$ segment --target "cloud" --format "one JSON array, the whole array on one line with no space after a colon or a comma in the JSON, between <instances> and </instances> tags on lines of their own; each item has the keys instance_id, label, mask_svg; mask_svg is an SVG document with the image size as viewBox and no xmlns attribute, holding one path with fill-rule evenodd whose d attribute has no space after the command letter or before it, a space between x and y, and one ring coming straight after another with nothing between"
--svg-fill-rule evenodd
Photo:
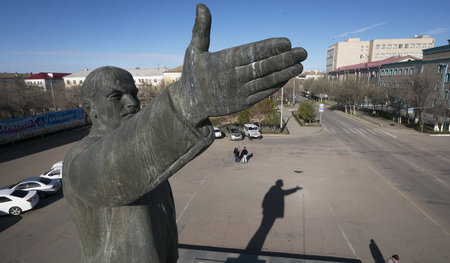
<instances>
[{"instance_id":1,"label":"cloud","mask_svg":"<svg viewBox=\"0 0 450 263\"><path fill-rule=\"evenodd\" d=\"M447 28L436 28L432 29L425 33L425 35L438 35L443 33L447 31Z\"/></svg>"},{"instance_id":2,"label":"cloud","mask_svg":"<svg viewBox=\"0 0 450 263\"><path fill-rule=\"evenodd\" d=\"M365 27L349 32L346 32L341 34L335 37L338 38L345 37L352 34L364 32L375 27L381 26L387 24L385 23L379 23L375 24Z\"/></svg>"}]
</instances>

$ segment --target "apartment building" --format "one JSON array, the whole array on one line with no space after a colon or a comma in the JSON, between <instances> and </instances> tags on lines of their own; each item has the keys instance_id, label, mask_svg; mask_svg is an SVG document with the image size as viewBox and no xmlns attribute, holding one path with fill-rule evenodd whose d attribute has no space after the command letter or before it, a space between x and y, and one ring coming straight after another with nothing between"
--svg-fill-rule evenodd
<instances>
[{"instance_id":1,"label":"apartment building","mask_svg":"<svg viewBox=\"0 0 450 263\"><path fill-rule=\"evenodd\" d=\"M378 39L367 41L362 41L358 38L350 38L343 42L339 42L329 47L327 51L327 60L326 69L327 73L344 66L377 61L396 56L413 56L421 59L423 55L422 49L434 48L434 39L424 35L422 36L415 36L414 38L398 39Z\"/></svg>"}]
</instances>

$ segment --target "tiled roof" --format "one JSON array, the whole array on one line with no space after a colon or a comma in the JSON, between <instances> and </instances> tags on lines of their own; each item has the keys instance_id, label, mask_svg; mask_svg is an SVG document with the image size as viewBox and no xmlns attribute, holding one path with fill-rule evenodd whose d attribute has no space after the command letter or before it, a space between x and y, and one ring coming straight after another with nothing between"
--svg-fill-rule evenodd
<instances>
[{"instance_id":1,"label":"tiled roof","mask_svg":"<svg viewBox=\"0 0 450 263\"><path fill-rule=\"evenodd\" d=\"M183 65L176 67L168 70L166 71L165 72L165 73L169 73L182 72L183 68Z\"/></svg>"},{"instance_id":2,"label":"tiled roof","mask_svg":"<svg viewBox=\"0 0 450 263\"><path fill-rule=\"evenodd\" d=\"M92 70L86 69L79 71L69 75L67 77L71 78L74 77L72 78L81 77L86 77L91 71L92 73Z\"/></svg>"},{"instance_id":3,"label":"tiled roof","mask_svg":"<svg viewBox=\"0 0 450 263\"><path fill-rule=\"evenodd\" d=\"M395 56L387 58L386 59L372 62L363 63L346 66L340 67L337 69L330 72L330 73L344 71L354 70L366 68L374 68L379 67L384 64L399 62L407 60L416 60L419 58L409 55L406 56Z\"/></svg>"},{"instance_id":4,"label":"tiled roof","mask_svg":"<svg viewBox=\"0 0 450 263\"><path fill-rule=\"evenodd\" d=\"M168 70L167 69L166 67L163 67L159 68L148 68L140 69L142 68L129 69L125 69L133 75L133 77L139 77L156 76L160 76L164 75L162 73Z\"/></svg>"},{"instance_id":5,"label":"tiled roof","mask_svg":"<svg viewBox=\"0 0 450 263\"><path fill-rule=\"evenodd\" d=\"M53 76L52 78L45 72L40 72L42 73L35 74L25 79L28 79L26 80L34 79L61 79L66 76L71 74L69 73L53 73L52 72Z\"/></svg>"}]
</instances>

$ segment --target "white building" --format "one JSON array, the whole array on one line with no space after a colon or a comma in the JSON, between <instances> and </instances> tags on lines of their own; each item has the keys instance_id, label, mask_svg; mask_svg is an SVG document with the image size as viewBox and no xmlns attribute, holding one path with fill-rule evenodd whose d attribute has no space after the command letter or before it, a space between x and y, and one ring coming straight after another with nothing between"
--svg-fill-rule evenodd
<instances>
[{"instance_id":1,"label":"white building","mask_svg":"<svg viewBox=\"0 0 450 263\"><path fill-rule=\"evenodd\" d=\"M151 85L155 86L161 84L162 81L169 81L168 84L176 81L180 78L181 74L181 70L174 70L180 68L178 67L173 70L169 70L165 67L161 67L159 68L143 68L125 69L132 75L134 80L137 87L144 85ZM85 69L64 77L64 82L67 87L78 85L82 85L82 84L87 76L92 70Z\"/></svg>"},{"instance_id":2,"label":"white building","mask_svg":"<svg viewBox=\"0 0 450 263\"><path fill-rule=\"evenodd\" d=\"M327 56L326 73L330 72L344 66L377 61L396 56L413 56L420 59L424 56L421 50L434 47L434 38L430 38L429 36L415 36L414 38L398 39L378 39L367 41L362 41L358 38L350 38L343 42L339 42L329 47L327 51Z\"/></svg>"},{"instance_id":3,"label":"white building","mask_svg":"<svg viewBox=\"0 0 450 263\"><path fill-rule=\"evenodd\" d=\"M68 75L70 74L68 73L60 73L40 72L42 73L35 74L29 77L24 80L26 85L29 86L36 86L41 87L45 90L43 91L47 91L51 90L52 86L55 85L62 84L63 82L63 78Z\"/></svg>"}]
</instances>

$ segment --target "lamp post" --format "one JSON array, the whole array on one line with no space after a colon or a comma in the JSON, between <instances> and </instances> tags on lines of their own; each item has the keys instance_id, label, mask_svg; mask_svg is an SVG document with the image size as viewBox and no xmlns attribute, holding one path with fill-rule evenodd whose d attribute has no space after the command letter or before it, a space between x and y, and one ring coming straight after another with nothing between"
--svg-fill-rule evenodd
<instances>
[{"instance_id":1,"label":"lamp post","mask_svg":"<svg viewBox=\"0 0 450 263\"><path fill-rule=\"evenodd\" d=\"M54 93L53 87L52 85L53 73L47 73L50 78L50 84L52 96L53 101L54 111L56 111L56 105Z\"/></svg>"},{"instance_id":2,"label":"lamp post","mask_svg":"<svg viewBox=\"0 0 450 263\"><path fill-rule=\"evenodd\" d=\"M283 127L283 99L284 101L283 95L284 91L284 87L282 87L281 92L281 103L280 110L281 114L280 118L281 116L280 121L280 131Z\"/></svg>"}]
</instances>

